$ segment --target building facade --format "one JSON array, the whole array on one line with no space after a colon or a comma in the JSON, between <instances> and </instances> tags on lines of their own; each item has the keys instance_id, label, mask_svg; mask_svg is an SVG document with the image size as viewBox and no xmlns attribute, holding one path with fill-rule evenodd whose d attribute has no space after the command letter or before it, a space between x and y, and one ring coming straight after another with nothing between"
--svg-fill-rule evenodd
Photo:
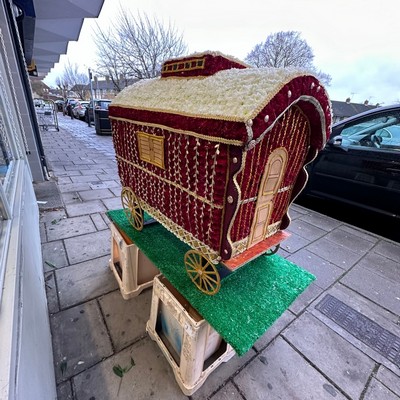
<instances>
[{"instance_id":1,"label":"building facade","mask_svg":"<svg viewBox=\"0 0 400 400\"><path fill-rule=\"evenodd\" d=\"M56 399L56 391L50 330L44 281L39 228L39 212L34 190L34 183L47 180L47 165L40 138L40 130L37 122L28 72L45 75L59 59L60 54L66 52L68 40L77 40L84 17L98 17L104 0L91 1L83 10L68 1L58 2L27 0L0 0L0 144L1 148L0 159L0 356L0 399ZM71 19L78 23L71 24ZM65 15L70 16L66 22Z\"/></svg>"}]
</instances>

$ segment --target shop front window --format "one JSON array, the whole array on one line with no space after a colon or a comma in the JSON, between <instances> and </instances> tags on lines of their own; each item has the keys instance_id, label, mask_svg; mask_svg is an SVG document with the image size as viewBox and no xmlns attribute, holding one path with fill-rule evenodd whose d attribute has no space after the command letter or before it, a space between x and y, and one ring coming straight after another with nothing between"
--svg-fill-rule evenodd
<instances>
[{"instance_id":1,"label":"shop front window","mask_svg":"<svg viewBox=\"0 0 400 400\"><path fill-rule=\"evenodd\" d=\"M12 74L4 37L0 25L0 305L2 298L2 291L6 267L7 257L10 240L10 233L15 212L14 208L17 189L17 183L21 174L25 156L23 149L24 140L24 136Z\"/></svg>"},{"instance_id":2,"label":"shop front window","mask_svg":"<svg viewBox=\"0 0 400 400\"><path fill-rule=\"evenodd\" d=\"M7 136L6 122L3 116L3 110L1 98L0 99L0 183L3 184L9 168L10 163L12 159L12 154L8 145Z\"/></svg>"}]
</instances>

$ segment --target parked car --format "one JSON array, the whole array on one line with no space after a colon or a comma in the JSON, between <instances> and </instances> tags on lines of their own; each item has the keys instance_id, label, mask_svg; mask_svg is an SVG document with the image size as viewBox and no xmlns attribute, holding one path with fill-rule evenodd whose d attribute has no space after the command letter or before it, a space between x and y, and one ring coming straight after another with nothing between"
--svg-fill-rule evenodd
<instances>
[{"instance_id":1,"label":"parked car","mask_svg":"<svg viewBox=\"0 0 400 400\"><path fill-rule=\"evenodd\" d=\"M107 99L95 99L93 102L94 103L94 107L95 109L104 110L108 110L109 105L111 102L111 100ZM90 118L90 122L94 122L94 117L93 108L92 101L90 101L87 110L87 114L88 114ZM86 117L86 122L87 120L87 115Z\"/></svg>"},{"instance_id":2,"label":"parked car","mask_svg":"<svg viewBox=\"0 0 400 400\"><path fill-rule=\"evenodd\" d=\"M74 106L72 110L74 117L78 119L84 120L85 118L86 108L88 107L89 103L89 101L78 101Z\"/></svg>"},{"instance_id":3,"label":"parked car","mask_svg":"<svg viewBox=\"0 0 400 400\"><path fill-rule=\"evenodd\" d=\"M400 220L400 104L391 106L381 107L356 115L333 125L331 134L324 149L320 152L315 160L306 167L310 177L301 195L300 199L306 196L323 198L349 204L361 209L368 210Z\"/></svg>"},{"instance_id":4,"label":"parked car","mask_svg":"<svg viewBox=\"0 0 400 400\"><path fill-rule=\"evenodd\" d=\"M65 103L65 109L68 116L73 116L73 111L72 111L74 107L79 101L79 100L71 98L68 98ZM71 107L71 108L69 107L70 105Z\"/></svg>"},{"instance_id":5,"label":"parked car","mask_svg":"<svg viewBox=\"0 0 400 400\"><path fill-rule=\"evenodd\" d=\"M62 100L56 100L55 103L57 108L57 112L58 111L62 112L63 110L64 105L64 101Z\"/></svg>"}]
</instances>

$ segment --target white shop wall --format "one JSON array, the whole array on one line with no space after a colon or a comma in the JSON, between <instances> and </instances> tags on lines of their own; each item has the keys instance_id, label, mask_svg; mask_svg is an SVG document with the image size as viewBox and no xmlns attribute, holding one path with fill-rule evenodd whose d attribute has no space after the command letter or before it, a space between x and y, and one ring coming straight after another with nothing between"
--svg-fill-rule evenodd
<instances>
[{"instance_id":1,"label":"white shop wall","mask_svg":"<svg viewBox=\"0 0 400 400\"><path fill-rule=\"evenodd\" d=\"M32 181L32 172L25 154L27 139L33 128L21 115L19 104L27 99L17 98L16 87L21 87L22 81L19 69L15 69L15 62L18 58L15 53L4 0L0 4L0 344L0 396L1 400L14 399L56 399L56 393L50 330L43 273L39 227L39 213Z\"/></svg>"}]
</instances>

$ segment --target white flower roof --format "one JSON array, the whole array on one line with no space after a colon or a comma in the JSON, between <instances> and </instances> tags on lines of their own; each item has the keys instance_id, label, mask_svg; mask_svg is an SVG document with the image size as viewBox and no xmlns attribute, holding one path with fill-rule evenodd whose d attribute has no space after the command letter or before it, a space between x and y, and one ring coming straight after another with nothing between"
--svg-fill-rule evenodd
<instances>
[{"instance_id":1,"label":"white flower roof","mask_svg":"<svg viewBox=\"0 0 400 400\"><path fill-rule=\"evenodd\" d=\"M130 108L171 113L196 117L211 118L235 121L246 121L255 117L279 91L284 85L296 77L309 74L303 70L295 69L255 68L221 70L212 76L204 77L179 78L173 77L142 80L126 88L113 99L112 105Z\"/></svg>"}]
</instances>

